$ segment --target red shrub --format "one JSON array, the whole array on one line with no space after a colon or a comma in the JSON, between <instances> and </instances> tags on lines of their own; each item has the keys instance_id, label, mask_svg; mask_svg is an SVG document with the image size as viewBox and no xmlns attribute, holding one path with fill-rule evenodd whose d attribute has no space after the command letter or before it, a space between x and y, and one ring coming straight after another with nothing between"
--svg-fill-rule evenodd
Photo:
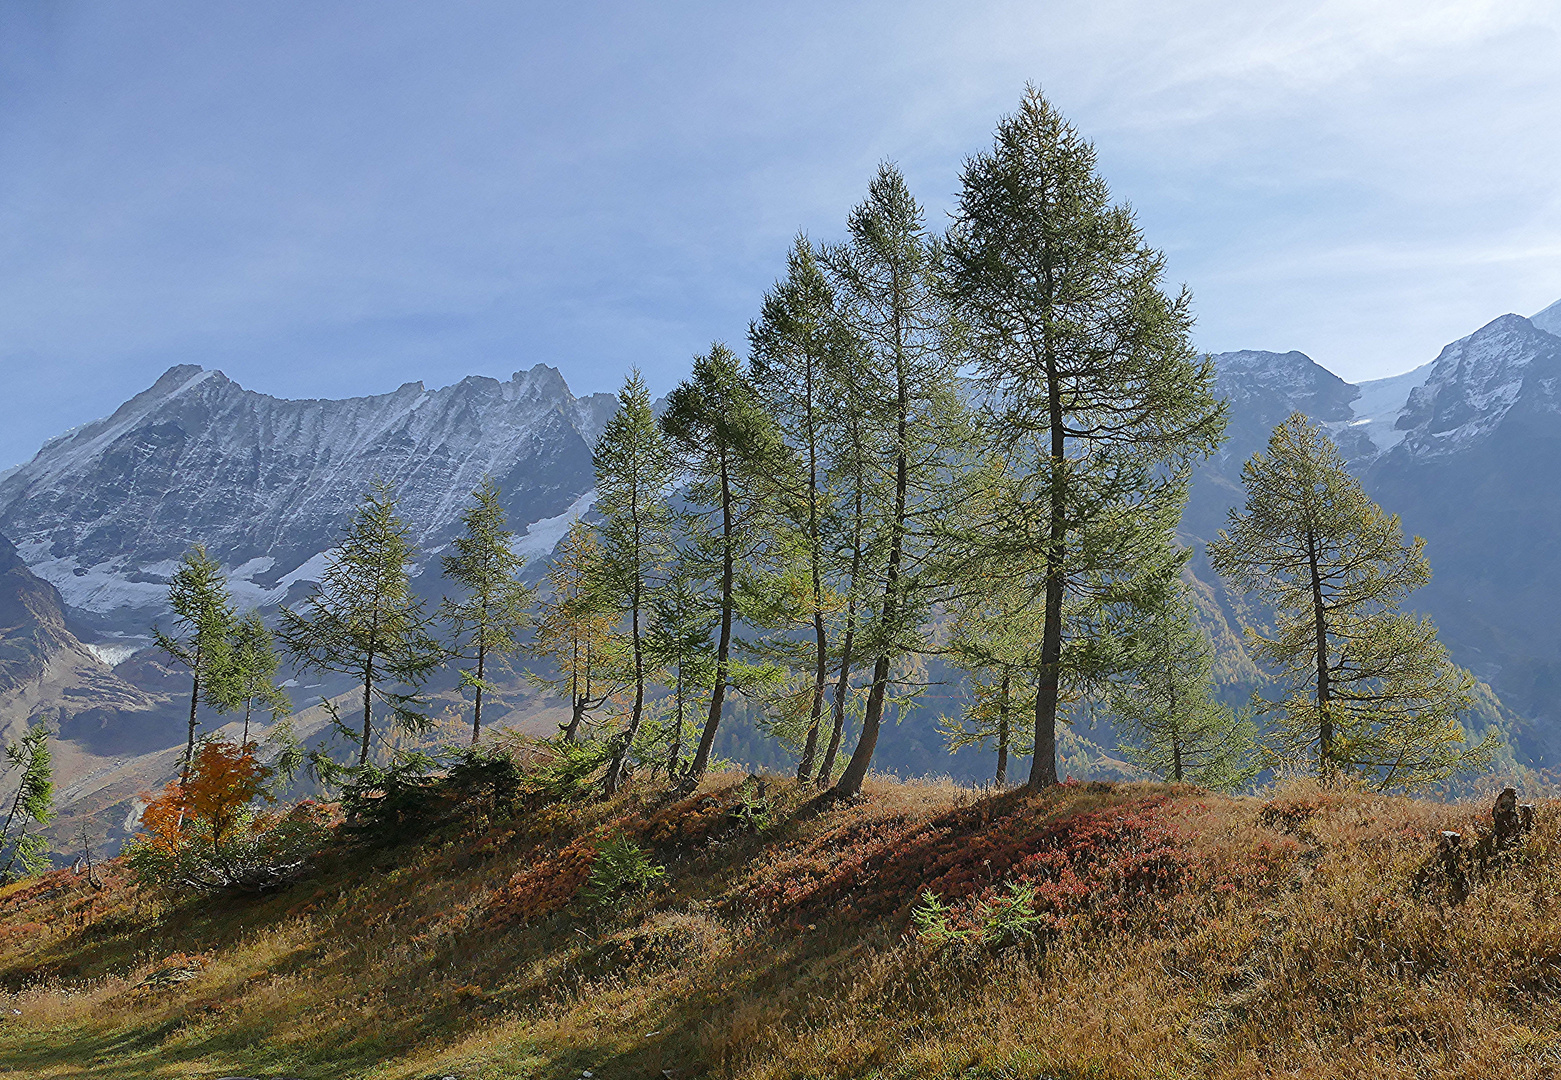
<instances>
[{"instance_id":1,"label":"red shrub","mask_svg":"<svg viewBox=\"0 0 1561 1080\"><path fill-rule=\"evenodd\" d=\"M512 877L493 903L490 917L497 923L522 923L551 914L565 907L588 878L597 853L597 841L592 835L573 842L555 854L544 858Z\"/></svg>"},{"instance_id":2,"label":"red shrub","mask_svg":"<svg viewBox=\"0 0 1561 1080\"><path fill-rule=\"evenodd\" d=\"M917 824L900 817L855 822L797 846L751 878L745 895L773 913L826 908L860 919L904 910L928 889L961 908L977 906L998 885L1012 881L1035 882L1040 909L1061 917L1080 911L1117 924L1144 898L1173 891L1180 885L1189 859L1160 809L1164 799L1070 815L1054 822L1037 820L1050 806L1017 794L997 802L949 812Z\"/></svg>"}]
</instances>

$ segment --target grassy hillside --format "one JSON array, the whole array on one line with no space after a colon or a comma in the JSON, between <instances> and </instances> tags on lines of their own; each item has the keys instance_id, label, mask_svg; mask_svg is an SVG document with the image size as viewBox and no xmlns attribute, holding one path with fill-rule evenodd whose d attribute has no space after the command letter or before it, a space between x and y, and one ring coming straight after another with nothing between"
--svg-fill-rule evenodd
<instances>
[{"instance_id":1,"label":"grassy hillside","mask_svg":"<svg viewBox=\"0 0 1561 1080\"><path fill-rule=\"evenodd\" d=\"M1435 854L1437 831L1489 822L1488 808L1292 787L1265 799L1219 797L1187 786L1071 784L1043 795L982 793L940 784L873 782L862 804L819 810L789 781L758 785L726 773L687 799L642 786L611 802L549 807L505 821L471 820L416 846L330 855L309 879L265 899L168 899L130 884L124 866L109 864L101 891L66 869L0 891L0 1076L117 1078L256 1076L424 1078L859 1077L1549 1077L1561 1061L1561 836L1548 803L1534 832L1454 904ZM581 895L599 845L622 833L667 867L661 883L630 903L598 910ZM928 887L947 905L938 928L911 913Z\"/></svg>"}]
</instances>

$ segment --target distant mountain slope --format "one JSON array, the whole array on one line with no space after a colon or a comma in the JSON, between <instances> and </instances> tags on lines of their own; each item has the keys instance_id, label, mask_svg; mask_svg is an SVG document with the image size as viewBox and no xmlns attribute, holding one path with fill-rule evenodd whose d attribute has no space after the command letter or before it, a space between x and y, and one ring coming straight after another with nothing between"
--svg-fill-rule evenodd
<instances>
[{"instance_id":1,"label":"distant mountain slope","mask_svg":"<svg viewBox=\"0 0 1561 1080\"><path fill-rule=\"evenodd\" d=\"M1561 339L1517 315L1505 315L1443 349L1435 361L1397 377L1350 386L1300 353L1229 353L1217 355L1218 391L1232 403L1228 443L1197 474L1183 526L1184 539L1197 549L1192 570L1227 621L1236 623L1236 606L1208 565L1201 548L1225 523L1228 510L1241 502L1240 468L1266 441L1272 426L1295 408L1324 423L1375 501L1402 517L1407 532L1425 537L1434 579L1411 602L1436 620L1455 658L1493 686L1505 704L1529 720L1521 735L1531 758L1561 758L1561 709L1554 700L1561 681L1561 409ZM1225 662L1227 670L1239 675L1242 665ZM1561 319L1561 303L1548 309Z\"/></svg>"},{"instance_id":2,"label":"distant mountain slope","mask_svg":"<svg viewBox=\"0 0 1561 1080\"><path fill-rule=\"evenodd\" d=\"M163 601L167 577L189 545L202 541L231 572L241 602L281 603L290 587L315 573L359 498L376 479L392 484L421 547L436 548L447 540L470 491L489 473L501 484L516 527L577 513L592 485L590 446L617 404L611 394L575 399L556 370L540 365L505 382L475 376L434 392L410 382L391 394L343 400L286 401L244 389L219 372L176 366L110 416L57 437L0 483L0 532L11 537L34 572L57 586L76 615L106 630L141 633Z\"/></svg>"},{"instance_id":3,"label":"distant mountain slope","mask_svg":"<svg viewBox=\"0 0 1561 1080\"><path fill-rule=\"evenodd\" d=\"M1540 329L1555 335L1561 336L1561 299L1541 311L1530 317L1530 322Z\"/></svg>"},{"instance_id":4,"label":"distant mountain slope","mask_svg":"<svg viewBox=\"0 0 1561 1080\"><path fill-rule=\"evenodd\" d=\"M1520 317L1508 314L1443 350L1425 384L1413 392L1398 423L1404 439L1370 464L1363 475L1369 491L1386 507L1401 514L1407 529L1425 537L1434 575L1419 601L1437 620L1456 657L1496 688L1508 706L1531 718L1561 746L1561 593L1561 340Z\"/></svg>"}]
</instances>

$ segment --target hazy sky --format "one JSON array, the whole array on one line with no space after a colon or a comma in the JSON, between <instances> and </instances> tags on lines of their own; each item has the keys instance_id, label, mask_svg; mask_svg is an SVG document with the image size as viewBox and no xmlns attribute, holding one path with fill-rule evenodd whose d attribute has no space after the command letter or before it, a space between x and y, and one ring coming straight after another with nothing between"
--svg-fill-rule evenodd
<instances>
[{"instance_id":1,"label":"hazy sky","mask_svg":"<svg viewBox=\"0 0 1561 1080\"><path fill-rule=\"evenodd\" d=\"M1353 381L1392 374L1432 359L1441 345L1510 310L1528 315L1561 297L1561 5L1548 2L916 3L332 3L121 3L3 0L0 28L0 468L30 456L47 436L108 412L175 362L218 367L248 387L287 397L346 396L553 363L578 392L615 389L631 363L664 392L713 338L739 343L796 230L834 239L879 160L898 160L938 223L953 203L959 167L1032 80L1096 142L1103 171L1194 295L1201 348L1299 349Z\"/></svg>"}]
</instances>

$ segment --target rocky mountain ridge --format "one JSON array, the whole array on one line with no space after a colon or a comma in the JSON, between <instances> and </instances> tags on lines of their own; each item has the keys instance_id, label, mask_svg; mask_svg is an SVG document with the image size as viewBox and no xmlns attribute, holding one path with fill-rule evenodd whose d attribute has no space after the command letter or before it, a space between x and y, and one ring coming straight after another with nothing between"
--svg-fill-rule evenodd
<instances>
[{"instance_id":1,"label":"rocky mountain ridge","mask_svg":"<svg viewBox=\"0 0 1561 1080\"><path fill-rule=\"evenodd\" d=\"M176 366L109 416L51 439L33 459L0 480L0 534L11 538L32 571L58 588L74 616L106 636L139 634L161 608L168 575L192 543L203 542L230 572L236 598L243 604L274 606L317 572L356 503L375 480L392 485L421 548L434 552L449 539L469 492L489 473L502 485L512 522L521 530L531 525L531 547L548 551L569 520L585 508L592 485L590 447L617 404L612 394L575 398L557 370L541 364L504 382L475 376L436 391L411 382L389 394L341 400L284 400L244 389L218 371Z\"/></svg>"}]
</instances>

